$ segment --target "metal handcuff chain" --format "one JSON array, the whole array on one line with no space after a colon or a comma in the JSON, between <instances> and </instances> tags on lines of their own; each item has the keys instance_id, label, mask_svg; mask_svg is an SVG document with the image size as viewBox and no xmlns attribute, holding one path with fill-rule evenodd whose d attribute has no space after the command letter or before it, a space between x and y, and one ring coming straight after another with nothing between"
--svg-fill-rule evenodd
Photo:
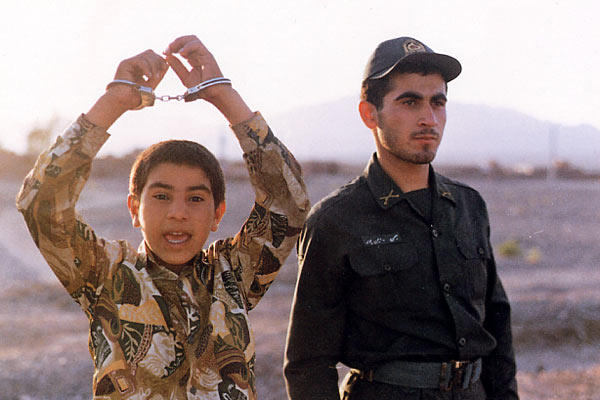
<instances>
[{"instance_id":1,"label":"metal handcuff chain","mask_svg":"<svg viewBox=\"0 0 600 400\"><path fill-rule=\"evenodd\" d=\"M202 82L192 87L188 88L184 94L172 96L173 95L165 95L159 96L155 94L152 88L135 83L131 81L120 79L116 79L107 84L107 89L114 84L125 84L134 87L139 92L141 99L141 104L134 110L137 110L154 105L156 99L163 102L167 102L173 100L189 102L196 100L200 98L201 91L211 86L222 84L226 84L231 85L231 80L223 77L217 77Z\"/></svg>"}]
</instances>

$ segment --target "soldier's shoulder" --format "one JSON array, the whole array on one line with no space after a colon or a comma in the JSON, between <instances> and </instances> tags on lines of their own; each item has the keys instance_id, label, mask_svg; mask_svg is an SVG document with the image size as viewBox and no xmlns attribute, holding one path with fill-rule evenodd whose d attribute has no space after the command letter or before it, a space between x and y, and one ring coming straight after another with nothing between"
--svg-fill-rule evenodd
<instances>
[{"instance_id":1,"label":"soldier's shoulder","mask_svg":"<svg viewBox=\"0 0 600 400\"><path fill-rule=\"evenodd\" d=\"M307 219L307 224L315 224L325 219L337 219L345 215L360 202L359 198L365 195L368 190L366 180L363 176L359 176L333 191L316 203L312 208Z\"/></svg>"}]
</instances>

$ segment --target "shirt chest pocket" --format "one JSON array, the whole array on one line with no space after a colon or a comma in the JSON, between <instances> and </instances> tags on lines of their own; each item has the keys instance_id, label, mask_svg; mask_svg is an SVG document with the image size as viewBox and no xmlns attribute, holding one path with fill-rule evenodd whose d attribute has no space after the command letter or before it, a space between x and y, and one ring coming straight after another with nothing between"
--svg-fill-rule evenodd
<instances>
[{"instance_id":1,"label":"shirt chest pocket","mask_svg":"<svg viewBox=\"0 0 600 400\"><path fill-rule=\"evenodd\" d=\"M460 235L457 239L458 250L462 257L468 290L470 300L476 303L484 303L487 291L487 272L488 264L492 257L490 248L486 240L478 240L467 235Z\"/></svg>"},{"instance_id":2,"label":"shirt chest pocket","mask_svg":"<svg viewBox=\"0 0 600 400\"><path fill-rule=\"evenodd\" d=\"M410 274L414 274L413 268L418 262L418 256L413 244L401 241L399 238L393 241L371 245L367 244L349 255L349 262L352 270L355 274L352 284L352 303L366 307L376 306L376 308L385 309L396 307L400 304L411 284Z\"/></svg>"}]
</instances>

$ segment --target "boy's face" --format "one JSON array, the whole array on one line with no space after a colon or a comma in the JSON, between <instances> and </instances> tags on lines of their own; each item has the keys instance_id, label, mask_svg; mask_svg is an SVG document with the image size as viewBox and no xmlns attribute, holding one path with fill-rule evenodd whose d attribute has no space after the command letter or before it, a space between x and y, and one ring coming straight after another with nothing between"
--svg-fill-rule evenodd
<instances>
[{"instance_id":1,"label":"boy's face","mask_svg":"<svg viewBox=\"0 0 600 400\"><path fill-rule=\"evenodd\" d=\"M215 208L209 179L201 168L163 162L152 169L138 199L130 195L128 199L128 205L132 218L132 222L135 227L140 227L146 244L159 259L176 272L180 272L181 266L191 260L203 247L211 231L217 231L219 223L225 211L225 201Z\"/></svg>"}]
</instances>

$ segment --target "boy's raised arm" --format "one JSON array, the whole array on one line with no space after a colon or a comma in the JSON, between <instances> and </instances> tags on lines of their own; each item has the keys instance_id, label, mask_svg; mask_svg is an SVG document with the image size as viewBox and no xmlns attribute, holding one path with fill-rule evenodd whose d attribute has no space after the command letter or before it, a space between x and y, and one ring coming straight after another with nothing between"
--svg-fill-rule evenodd
<instances>
[{"instance_id":1,"label":"boy's raised arm","mask_svg":"<svg viewBox=\"0 0 600 400\"><path fill-rule=\"evenodd\" d=\"M141 101L140 93L129 84L112 84L85 116L81 116L58 137L53 145L39 156L34 167L27 176L17 197L17 208L23 213L34 242L56 275L74 299L87 311L97 298L97 288L102 284L109 265L121 259L121 246L117 243L98 238L92 228L88 226L75 209L76 203L89 175L92 160L109 136L106 130L126 111L137 108ZM150 50L122 61L117 69L115 79L130 81L143 86L156 87L168 69L165 60L155 53Z\"/></svg>"},{"instance_id":2,"label":"boy's raised arm","mask_svg":"<svg viewBox=\"0 0 600 400\"><path fill-rule=\"evenodd\" d=\"M111 85L94 105L86 114L87 119L94 124L106 130L124 113L129 110L134 110L141 104L141 98L140 93L132 85L118 84ZM168 69L166 61L160 56L151 50L146 51L128 59L123 60L119 65L115 74L114 79L132 82L142 86L150 87L154 90L164 76Z\"/></svg>"},{"instance_id":3,"label":"boy's raised arm","mask_svg":"<svg viewBox=\"0 0 600 400\"><path fill-rule=\"evenodd\" d=\"M214 57L196 36L191 35L181 37L173 41L164 52L167 62L176 73L185 87L190 88L201 83L217 78L222 78L223 75ZM232 126L251 119L254 115L236 90L230 84L220 84L204 88L197 96L214 105L227 119ZM189 71L174 54L179 53L193 68Z\"/></svg>"}]
</instances>

